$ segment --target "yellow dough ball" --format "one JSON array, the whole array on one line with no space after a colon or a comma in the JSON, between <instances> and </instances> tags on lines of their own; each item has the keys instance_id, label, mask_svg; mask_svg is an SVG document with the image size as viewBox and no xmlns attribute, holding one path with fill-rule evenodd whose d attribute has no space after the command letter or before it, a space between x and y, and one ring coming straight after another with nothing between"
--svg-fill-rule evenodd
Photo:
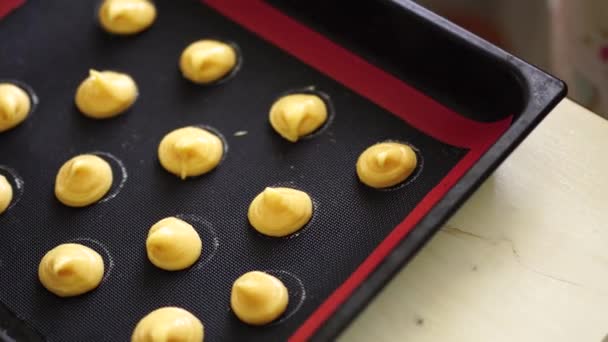
<instances>
[{"instance_id":1,"label":"yellow dough ball","mask_svg":"<svg viewBox=\"0 0 608 342\"><path fill-rule=\"evenodd\" d=\"M161 220L151 227L149 231L146 243L147 253L149 260L156 266L162 269L170 271L181 270L189 267L197 261L201 255L202 245L200 237L196 231L191 225L184 221L174 217L169 217Z\"/></svg>"},{"instance_id":2,"label":"yellow dough ball","mask_svg":"<svg viewBox=\"0 0 608 342\"><path fill-rule=\"evenodd\" d=\"M0 175L0 214L1 214L7 210L12 200L13 196L13 190L11 185L5 177L6 176Z\"/></svg>"},{"instance_id":3,"label":"yellow dough ball","mask_svg":"<svg viewBox=\"0 0 608 342\"><path fill-rule=\"evenodd\" d=\"M105 0L100 7L98 14L101 26L109 33L123 35L129 35L141 32L148 28L152 25L156 18L157 13L154 4L148 0Z\"/></svg>"},{"instance_id":4,"label":"yellow dough ball","mask_svg":"<svg viewBox=\"0 0 608 342\"><path fill-rule=\"evenodd\" d=\"M42 259L40 263L38 272L40 281L46 289L60 297L67 297L79 295L90 291L98 287L103 277L104 271L104 264L103 260L99 254L90 248L79 244L71 243L67 243L58 246L49 251Z\"/></svg>"},{"instance_id":5,"label":"yellow dough ball","mask_svg":"<svg viewBox=\"0 0 608 342\"><path fill-rule=\"evenodd\" d=\"M276 132L286 139L292 142L296 142L299 138L307 135L315 131L325 123L328 117L326 104L319 96L308 94L293 94L282 97L272 105L269 116L270 123Z\"/></svg>"},{"instance_id":6,"label":"yellow dough ball","mask_svg":"<svg viewBox=\"0 0 608 342\"><path fill-rule=\"evenodd\" d=\"M136 83L129 75L112 71L102 71L90 70L90 75L80 85L77 90L75 100L76 106L85 116L96 119L105 119L119 115L133 105L138 95L138 89Z\"/></svg>"},{"instance_id":7,"label":"yellow dough ball","mask_svg":"<svg viewBox=\"0 0 608 342\"><path fill-rule=\"evenodd\" d=\"M417 164L417 155L409 145L393 142L384 142L373 145L365 150L358 159L356 166L357 174L361 182L373 188L384 188L393 186L402 182L413 173Z\"/></svg>"},{"instance_id":8,"label":"yellow dough ball","mask_svg":"<svg viewBox=\"0 0 608 342\"><path fill-rule=\"evenodd\" d=\"M31 100L28 94L21 88L13 84L7 83L0 83L0 132L3 132L13 128L24 121L30 112L31 106Z\"/></svg>"},{"instance_id":9,"label":"yellow dough ball","mask_svg":"<svg viewBox=\"0 0 608 342\"><path fill-rule=\"evenodd\" d=\"M287 289L279 279L269 274L258 271L251 271L243 275L236 280L233 285L231 295L231 307L236 316L242 321L248 324L255 325L262 325L267 324L273 321L283 314L287 307L289 298Z\"/></svg>"},{"instance_id":10,"label":"yellow dough ball","mask_svg":"<svg viewBox=\"0 0 608 342\"><path fill-rule=\"evenodd\" d=\"M130 342L202 342L204 338L204 327L200 320L186 310L178 307L164 307L153 311L140 320L135 328Z\"/></svg>"},{"instance_id":11,"label":"yellow dough ball","mask_svg":"<svg viewBox=\"0 0 608 342\"><path fill-rule=\"evenodd\" d=\"M95 155L79 155L66 162L60 169L56 177L55 186L55 194L58 200L67 206L76 207L83 207L94 203L101 199L110 189L113 181L113 174L110 165L103 159Z\"/></svg>"},{"instance_id":12,"label":"yellow dough ball","mask_svg":"<svg viewBox=\"0 0 608 342\"><path fill-rule=\"evenodd\" d=\"M231 72L237 64L237 53L233 47L228 44L218 41L205 39L190 44L181 55L179 63L181 71L184 77L192 82L202 84L214 82L222 78Z\"/></svg>"},{"instance_id":13,"label":"yellow dough ball","mask_svg":"<svg viewBox=\"0 0 608 342\"><path fill-rule=\"evenodd\" d=\"M166 135L161 141L158 150L158 157L161 164L167 171L184 179L194 176L198 176L208 172L215 168L221 160L224 152L223 144L220 138L214 134L204 129L196 127L183 127L175 130Z\"/></svg>"},{"instance_id":14,"label":"yellow dough ball","mask_svg":"<svg viewBox=\"0 0 608 342\"><path fill-rule=\"evenodd\" d=\"M268 187L255 198L250 205L248 212L248 219L252 226L259 232L265 235L276 237L282 237L293 233L302 228L305 224L309 222L312 216L313 207L311 198L305 192L294 189L281 187L275 188Z\"/></svg>"}]
</instances>

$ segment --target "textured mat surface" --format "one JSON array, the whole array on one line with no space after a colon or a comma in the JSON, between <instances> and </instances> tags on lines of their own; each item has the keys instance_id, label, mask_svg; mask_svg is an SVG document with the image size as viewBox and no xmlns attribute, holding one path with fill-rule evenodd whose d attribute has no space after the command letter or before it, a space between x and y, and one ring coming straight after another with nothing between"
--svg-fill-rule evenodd
<instances>
[{"instance_id":1,"label":"textured mat surface","mask_svg":"<svg viewBox=\"0 0 608 342\"><path fill-rule=\"evenodd\" d=\"M32 1L0 22L0 78L22 81L33 89L40 101L30 118L17 129L0 135L0 172L23 182L18 203L0 218L0 301L52 341L127 341L136 322L152 309L175 304L191 311L204 322L209 340L284 340L322 303L467 152L425 136L396 117L196 1L156 1L160 14L153 28L139 36L127 38L109 36L101 31L94 20L96 1ZM80 241L99 251L106 260L106 277L98 289L86 295L68 299L57 298L45 290L37 280L37 265L44 252L66 241ZM207 125L223 133L229 149L225 159L215 172L184 182L162 170L156 158L156 148L163 135L172 129L188 125ZM298 234L281 240L261 236L248 226L246 215L250 200L266 186L282 184L302 189L311 195L316 205L313 221ZM245 271L270 270L285 281L291 292L289 309L284 319L267 327L253 328L240 323L229 310L230 284ZM75 154L98 151L112 163L116 179L112 198L88 208L74 209L63 206L53 196L54 177L61 164ZM74 91L90 68L120 70L132 75L140 87L140 98L127 114L107 121L93 121L80 115L73 104ZM331 122L311 138L292 145L273 132L266 119L271 103L283 92L311 87L328 95L333 109ZM366 188L357 181L354 166L359 153L369 145L387 139L406 141L418 149L423 162L412 181L397 189L382 192ZM201 261L188 271L170 273L154 268L146 259L145 240L150 225L169 215L180 215L195 226L204 241ZM178 56L188 43L207 36L234 42L242 53L242 66L231 80L207 87L190 84L182 78L177 67ZM247 135L235 136L238 131L247 131Z\"/></svg>"}]
</instances>

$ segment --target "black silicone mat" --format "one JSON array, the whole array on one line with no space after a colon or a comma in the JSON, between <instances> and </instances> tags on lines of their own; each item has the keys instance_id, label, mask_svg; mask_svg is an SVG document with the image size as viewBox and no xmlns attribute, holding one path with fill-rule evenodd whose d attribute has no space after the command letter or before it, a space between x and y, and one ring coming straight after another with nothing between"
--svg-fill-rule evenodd
<instances>
[{"instance_id":1,"label":"black silicone mat","mask_svg":"<svg viewBox=\"0 0 608 342\"><path fill-rule=\"evenodd\" d=\"M22 126L0 135L0 171L19 186L18 202L0 218L0 301L49 341L126 341L138 320L153 309L169 305L187 308L204 322L207 341L276 341L288 339L343 284L373 251L470 152L468 148L452 146L429 136L353 90L198 1L156 1L160 17L150 30L134 37L114 37L103 32L94 20L98 1L32 0L0 21L0 78L26 83L40 100L35 110ZM67 241L79 241L99 251L106 261L106 275L100 287L87 295L68 299L55 297L37 282L37 265L46 251ZM217 169L207 175L183 181L163 170L156 159L156 147L165 133L186 125L206 125L223 134L227 147L226 157ZM308 191L315 204L313 220L296 235L279 239L264 237L249 227L246 214L249 203L265 186L284 185ZM250 327L238 321L229 310L230 286L237 277L250 270L267 270L284 280L290 291L290 306L279 322L263 327ZM54 178L59 167L73 155L96 152L113 164L115 187L102 203L79 209L64 207L53 196ZM103 121L90 120L79 114L73 103L74 90L91 69L126 71L137 81L141 93L134 107L121 117ZM146 258L145 240L149 226L165 216L180 216L195 226L203 241L203 257L192 269L171 273L154 268ZM357 157L368 145L389 139L407 142L416 148L421 162L415 174L406 184L390 190L373 190L358 183L354 167ZM269 126L266 115L277 96L289 91L311 91L326 94L332 110L330 123L311 137L294 144L284 141ZM202 38L213 38L236 43L242 57L240 69L227 81L208 86L194 85L183 79L176 65L180 54L189 43Z\"/></svg>"}]
</instances>

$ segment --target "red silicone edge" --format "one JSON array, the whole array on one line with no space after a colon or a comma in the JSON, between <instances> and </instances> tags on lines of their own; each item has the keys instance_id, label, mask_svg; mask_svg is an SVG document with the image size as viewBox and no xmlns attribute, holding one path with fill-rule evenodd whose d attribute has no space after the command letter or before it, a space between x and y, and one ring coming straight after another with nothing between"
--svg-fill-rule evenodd
<instances>
[{"instance_id":1,"label":"red silicone edge","mask_svg":"<svg viewBox=\"0 0 608 342\"><path fill-rule=\"evenodd\" d=\"M202 0L207 5L290 54L399 117L417 129L438 140L454 146L468 148L469 152L457 163L435 188L430 191L414 209L372 252L345 281L322 303L292 335L289 341L307 341L318 329L370 274L414 227L510 126L512 117L493 123L481 123L464 117L435 101L402 81L291 18L260 0Z\"/></svg>"},{"instance_id":2,"label":"red silicone edge","mask_svg":"<svg viewBox=\"0 0 608 342\"><path fill-rule=\"evenodd\" d=\"M504 122L484 123L472 120L460 115L439 103L390 74L375 66L316 32L285 15L281 12L260 0L202 0L209 6L309 65L406 121L410 125L440 141L457 147L472 148L479 145L492 138L496 128L504 127Z\"/></svg>"},{"instance_id":3,"label":"red silicone edge","mask_svg":"<svg viewBox=\"0 0 608 342\"><path fill-rule=\"evenodd\" d=\"M25 3L25 0L0 0L0 19L1 19L7 15L12 11L17 8L21 6Z\"/></svg>"}]
</instances>

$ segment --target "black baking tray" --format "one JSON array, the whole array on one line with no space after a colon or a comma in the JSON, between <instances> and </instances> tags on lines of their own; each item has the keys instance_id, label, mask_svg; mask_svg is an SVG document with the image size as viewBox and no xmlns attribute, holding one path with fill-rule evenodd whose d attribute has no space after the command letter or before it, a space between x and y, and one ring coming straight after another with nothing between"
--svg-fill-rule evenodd
<instances>
[{"instance_id":1,"label":"black baking tray","mask_svg":"<svg viewBox=\"0 0 608 342\"><path fill-rule=\"evenodd\" d=\"M0 220L0 340L103 341L127 340L137 320L159 306L176 305L190 310L205 323L207 340L329 340L335 338L397 271L401 269L481 183L567 93L564 83L409 1L234 0L182 1L156 0L160 17L151 29L135 37L113 37L101 31L94 19L98 1L43 0L2 0L0 8L0 79L18 81L40 100L29 119L14 130L0 134L0 171L13 181L19 199ZM101 252L108 266L106 278L98 289L79 298L60 299L45 291L37 280L36 267L43 254L57 244L78 240ZM183 182L163 170L154 155L160 138L169 130L186 125L207 125L222 133L229 149L225 160L210 174ZM316 205L313 220L299 233L283 240L260 236L248 226L245 213L250 200L268 185L287 185L309 191ZM240 323L229 310L230 283L241 274L254 269L266 270L283 279L290 290L289 312L272 326L253 328ZM112 197L88 208L75 209L63 207L53 196L54 176L60 165L74 154L96 151L111 161L117 180ZM90 68L124 70L138 82L141 94L135 106L123 116L103 121L88 120L77 112L72 99L77 86ZM148 229L159 218L177 214L194 225L203 238L203 259L189 271L174 273L160 271L147 262L143 241ZM357 181L353 166L358 155L367 145L384 140L400 140L415 146L421 162L413 177L402 186L382 191L367 188ZM269 107L279 95L292 91L320 92L331 106L331 121L326 127L296 144L287 143L271 130L266 120ZM212 86L196 86L182 79L177 68L178 55L188 43L206 36L236 44L242 56L240 69L228 79Z\"/></svg>"}]
</instances>

